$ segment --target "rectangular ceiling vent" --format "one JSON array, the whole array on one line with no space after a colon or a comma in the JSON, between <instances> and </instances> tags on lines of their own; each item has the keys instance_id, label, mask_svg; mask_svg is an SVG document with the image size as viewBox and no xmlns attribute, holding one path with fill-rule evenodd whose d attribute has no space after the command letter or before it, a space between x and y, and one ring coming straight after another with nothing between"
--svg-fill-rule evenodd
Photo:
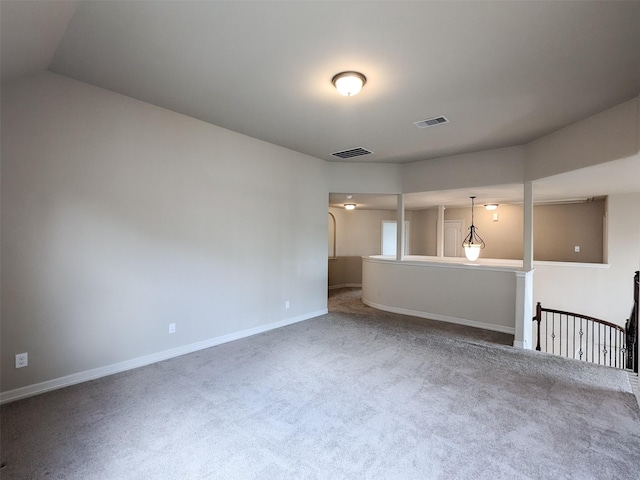
<instances>
[{"instance_id":1,"label":"rectangular ceiling vent","mask_svg":"<svg viewBox=\"0 0 640 480\"><path fill-rule=\"evenodd\" d=\"M440 117L436 117L416 122L414 122L414 125L419 128L426 128L447 123L449 123L449 121L446 117L442 116L438 116Z\"/></svg>"},{"instance_id":2,"label":"rectangular ceiling vent","mask_svg":"<svg viewBox=\"0 0 640 480\"><path fill-rule=\"evenodd\" d=\"M358 147L330 154L343 159L346 159L366 155L374 153L361 147Z\"/></svg>"}]
</instances>

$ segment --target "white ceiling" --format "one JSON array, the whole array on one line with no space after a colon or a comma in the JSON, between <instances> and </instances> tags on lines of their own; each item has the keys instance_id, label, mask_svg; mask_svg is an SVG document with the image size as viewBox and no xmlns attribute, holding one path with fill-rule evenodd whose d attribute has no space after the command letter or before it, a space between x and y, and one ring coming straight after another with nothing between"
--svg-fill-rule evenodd
<instances>
[{"instance_id":1,"label":"white ceiling","mask_svg":"<svg viewBox=\"0 0 640 480\"><path fill-rule=\"evenodd\" d=\"M322 159L340 161L330 153L354 147L363 147L375 153L351 161L405 163L461 153L522 144L640 94L640 2L505 2L261 1L251 2L131 1L1 1L1 69L3 82L46 69ZM366 75L368 80L360 95L350 98L339 96L331 84L331 77L341 71L354 69ZM426 129L415 128L413 122L440 115L446 116L451 123ZM506 195L495 189L494 196Z\"/></svg>"},{"instance_id":2,"label":"white ceiling","mask_svg":"<svg viewBox=\"0 0 640 480\"><path fill-rule=\"evenodd\" d=\"M66 30L68 25L76 10L77 2L73 1L11 1L1 0L0 5L0 42L1 46L0 67L2 82L10 81L25 75L47 70L60 41Z\"/></svg>"}]
</instances>

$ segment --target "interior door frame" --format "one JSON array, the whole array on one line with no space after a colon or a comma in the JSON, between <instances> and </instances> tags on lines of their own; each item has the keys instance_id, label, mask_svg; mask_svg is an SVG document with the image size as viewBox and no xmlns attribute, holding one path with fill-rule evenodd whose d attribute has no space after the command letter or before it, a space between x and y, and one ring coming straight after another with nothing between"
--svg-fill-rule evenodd
<instances>
[{"instance_id":1,"label":"interior door frame","mask_svg":"<svg viewBox=\"0 0 640 480\"><path fill-rule=\"evenodd\" d=\"M458 257L462 257L463 255L461 244L462 244L462 236L463 232L464 224L463 220L459 219L455 220L444 220L443 225L443 229L444 245L446 249L447 242L447 226L455 226L459 236L455 243L456 254L453 256ZM445 248L443 250L444 256L452 256L450 255L446 255Z\"/></svg>"}]
</instances>

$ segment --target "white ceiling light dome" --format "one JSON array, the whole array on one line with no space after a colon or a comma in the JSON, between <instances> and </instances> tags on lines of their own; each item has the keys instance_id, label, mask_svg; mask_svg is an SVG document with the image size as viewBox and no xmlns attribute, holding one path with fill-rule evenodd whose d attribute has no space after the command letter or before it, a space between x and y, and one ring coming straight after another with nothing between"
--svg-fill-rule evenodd
<instances>
[{"instance_id":1,"label":"white ceiling light dome","mask_svg":"<svg viewBox=\"0 0 640 480\"><path fill-rule=\"evenodd\" d=\"M366 82L366 77L361 73L353 71L347 71L336 74L331 81L341 95L348 96L353 96L359 93Z\"/></svg>"}]
</instances>

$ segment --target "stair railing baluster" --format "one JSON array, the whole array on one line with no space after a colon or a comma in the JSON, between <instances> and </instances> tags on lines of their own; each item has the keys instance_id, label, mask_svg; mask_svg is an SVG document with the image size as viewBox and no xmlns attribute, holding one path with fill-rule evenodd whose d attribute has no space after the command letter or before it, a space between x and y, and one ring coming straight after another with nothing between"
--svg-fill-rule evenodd
<instances>
[{"instance_id":1,"label":"stair railing baluster","mask_svg":"<svg viewBox=\"0 0 640 480\"><path fill-rule=\"evenodd\" d=\"M536 350L542 351L543 343L545 352L580 360L618 368L625 368L628 358L627 331L620 326L595 318L580 314L551 309L543 308L540 302L537 302L535 316L531 319L537 323L536 328L537 335L536 344ZM542 328L543 317L545 325L544 332Z\"/></svg>"},{"instance_id":2,"label":"stair railing baluster","mask_svg":"<svg viewBox=\"0 0 640 480\"><path fill-rule=\"evenodd\" d=\"M541 332L541 306L540 302L538 302L536 308L536 315L534 319L537 323L537 339L536 350L539 351L541 350L540 340Z\"/></svg>"}]
</instances>

